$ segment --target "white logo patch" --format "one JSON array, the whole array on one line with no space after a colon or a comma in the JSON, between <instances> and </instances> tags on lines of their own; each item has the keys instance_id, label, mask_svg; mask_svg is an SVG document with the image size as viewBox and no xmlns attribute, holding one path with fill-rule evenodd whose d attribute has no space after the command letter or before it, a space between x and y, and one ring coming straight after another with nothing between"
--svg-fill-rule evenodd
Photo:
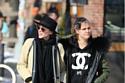
<instances>
[{"instance_id":1,"label":"white logo patch","mask_svg":"<svg viewBox=\"0 0 125 83\"><path fill-rule=\"evenodd\" d=\"M74 53L73 52L72 57L76 57L76 65L72 64L72 69L77 69L75 70L79 69L86 70L88 69L88 65L85 65L86 61L85 60L85 56L89 57L92 56L88 53ZM81 64L80 62L81 59Z\"/></svg>"}]
</instances>

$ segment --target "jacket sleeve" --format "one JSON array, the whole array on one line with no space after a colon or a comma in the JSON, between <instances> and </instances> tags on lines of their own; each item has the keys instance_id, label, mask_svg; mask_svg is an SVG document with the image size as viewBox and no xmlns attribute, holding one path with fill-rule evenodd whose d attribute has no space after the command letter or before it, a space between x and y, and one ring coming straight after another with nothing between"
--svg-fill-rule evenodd
<instances>
[{"instance_id":1,"label":"jacket sleeve","mask_svg":"<svg viewBox=\"0 0 125 83\"><path fill-rule=\"evenodd\" d=\"M65 69L64 56L64 49L62 44L60 42L58 45L60 53L60 61L61 67L60 65L60 70L61 74L60 72L61 77L60 75L61 79L60 78L61 82L66 83L65 80L66 82L66 73Z\"/></svg>"},{"instance_id":2,"label":"jacket sleeve","mask_svg":"<svg viewBox=\"0 0 125 83\"><path fill-rule=\"evenodd\" d=\"M29 55L27 55L31 46L33 39L34 38L30 39L32 38L28 39L27 39L23 45L21 51L21 53L19 61L17 64L17 70L20 76L25 80L29 77L31 77L32 73L29 69L28 66L28 60L27 62L28 58Z\"/></svg>"},{"instance_id":3,"label":"jacket sleeve","mask_svg":"<svg viewBox=\"0 0 125 83\"><path fill-rule=\"evenodd\" d=\"M102 74L93 82L96 83L105 83L105 82L107 79L110 73L110 70L108 62L106 58L107 57L103 57L102 61L101 59L102 69Z\"/></svg>"}]
</instances>

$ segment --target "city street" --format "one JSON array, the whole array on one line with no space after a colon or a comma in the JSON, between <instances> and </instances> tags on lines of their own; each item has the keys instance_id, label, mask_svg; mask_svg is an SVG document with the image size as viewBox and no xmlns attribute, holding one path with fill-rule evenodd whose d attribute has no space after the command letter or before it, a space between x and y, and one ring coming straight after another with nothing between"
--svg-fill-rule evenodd
<instances>
[{"instance_id":1,"label":"city street","mask_svg":"<svg viewBox=\"0 0 125 83\"><path fill-rule=\"evenodd\" d=\"M65 64L67 68L62 67L67 70L67 72L70 77L68 78L70 82L74 81L78 83L82 82L85 78L81 81L80 81L83 77L94 77L94 81L92 78L92 83L96 80L102 83L106 77L105 74L109 73L107 67L104 67L102 58L95 62L96 59L89 57L84 56L84 52L88 56L88 53L95 57L98 52L97 50L99 49L99 53L106 56L109 64L110 74L108 78L105 83L124 83L125 67L124 61L125 57L125 37L124 14L124 0L0 0L0 83L25 83L21 77L22 76L27 77L32 73L32 68L34 73L35 70L35 78L39 78L36 80L41 83L41 77L45 81L50 81L61 76L55 75L59 73L57 68L61 69L59 64L55 61L61 62L65 61L69 64ZM28 70L24 73L25 68L23 68L21 63L21 74L26 74L27 75L19 75L16 67L20 59L25 59L21 61L27 62L27 66L30 70L30 74ZM64 44L61 50L55 50L57 48L57 44L53 42L58 41L54 38L60 38L64 39L73 36L71 41L62 41ZM93 38L103 37L107 37L111 43L105 45L103 41L99 42L95 41L95 43L91 43L91 37L95 40L97 40ZM35 40L35 46L34 42L30 44L26 42L22 51L23 57L20 58L21 53L21 49L25 39L28 38L41 38L40 42L36 39ZM51 59L52 55L56 56L56 51L62 51L58 54L67 55L64 57L61 56L62 61L58 60L58 58L52 58ZM95 74L98 74L98 76L90 76L94 71L89 72L89 70L94 70L95 67ZM104 47L107 47L110 46L108 53L106 53ZM70 68L70 64L72 67L74 63L75 67ZM77 52L80 54L80 57L77 56ZM32 66L32 59L34 63ZM100 79L95 77L102 77ZM50 41L52 37L52 43ZM28 59L26 56L24 55L28 55ZM99 62L99 67L97 63L97 62ZM12 77L16 77L13 79L12 81ZM95 46L97 42L97 47ZM53 48L55 44L55 49ZM30 50L28 47L29 44ZM74 57L73 54L76 54ZM38 55L34 56L31 55Z\"/></svg>"}]
</instances>

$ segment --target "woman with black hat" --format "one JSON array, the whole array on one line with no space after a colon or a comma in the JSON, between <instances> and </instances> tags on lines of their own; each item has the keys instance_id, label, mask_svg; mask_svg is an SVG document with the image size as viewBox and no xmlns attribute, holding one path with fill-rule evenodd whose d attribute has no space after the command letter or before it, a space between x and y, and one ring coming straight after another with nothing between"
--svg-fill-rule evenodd
<instances>
[{"instance_id":1,"label":"woman with black hat","mask_svg":"<svg viewBox=\"0 0 125 83\"><path fill-rule=\"evenodd\" d=\"M28 28L25 34L24 41L28 38L34 38L36 35L36 29L34 23L32 23L32 25L28 27ZM59 17L58 11L55 6L52 6L48 9L47 14L48 16L57 22ZM38 15L34 16L33 20L39 21L40 17L41 18L40 14L36 14ZM57 29L57 28L56 27L56 29Z\"/></svg>"},{"instance_id":2,"label":"woman with black hat","mask_svg":"<svg viewBox=\"0 0 125 83\"><path fill-rule=\"evenodd\" d=\"M22 78L26 81L24 82L41 83L59 83L63 80L63 76L65 68L63 59L64 51L61 44L59 42L57 45L56 40L56 34L55 29L57 24L56 21L55 21L46 15L41 15L41 18L40 22L34 21L37 27L38 34L37 38L31 38L26 40L22 48L22 51L20 59L18 64L17 65L17 69Z\"/></svg>"}]
</instances>

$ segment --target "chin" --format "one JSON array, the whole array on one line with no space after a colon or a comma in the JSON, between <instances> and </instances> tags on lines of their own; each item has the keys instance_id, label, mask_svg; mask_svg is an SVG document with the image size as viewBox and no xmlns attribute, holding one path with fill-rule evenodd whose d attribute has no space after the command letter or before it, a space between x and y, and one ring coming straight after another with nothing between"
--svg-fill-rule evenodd
<instances>
[{"instance_id":1,"label":"chin","mask_svg":"<svg viewBox=\"0 0 125 83\"><path fill-rule=\"evenodd\" d=\"M88 40L90 38L88 37L84 37L85 40Z\"/></svg>"},{"instance_id":2,"label":"chin","mask_svg":"<svg viewBox=\"0 0 125 83\"><path fill-rule=\"evenodd\" d=\"M44 37L43 36L39 36L40 39Z\"/></svg>"}]
</instances>

